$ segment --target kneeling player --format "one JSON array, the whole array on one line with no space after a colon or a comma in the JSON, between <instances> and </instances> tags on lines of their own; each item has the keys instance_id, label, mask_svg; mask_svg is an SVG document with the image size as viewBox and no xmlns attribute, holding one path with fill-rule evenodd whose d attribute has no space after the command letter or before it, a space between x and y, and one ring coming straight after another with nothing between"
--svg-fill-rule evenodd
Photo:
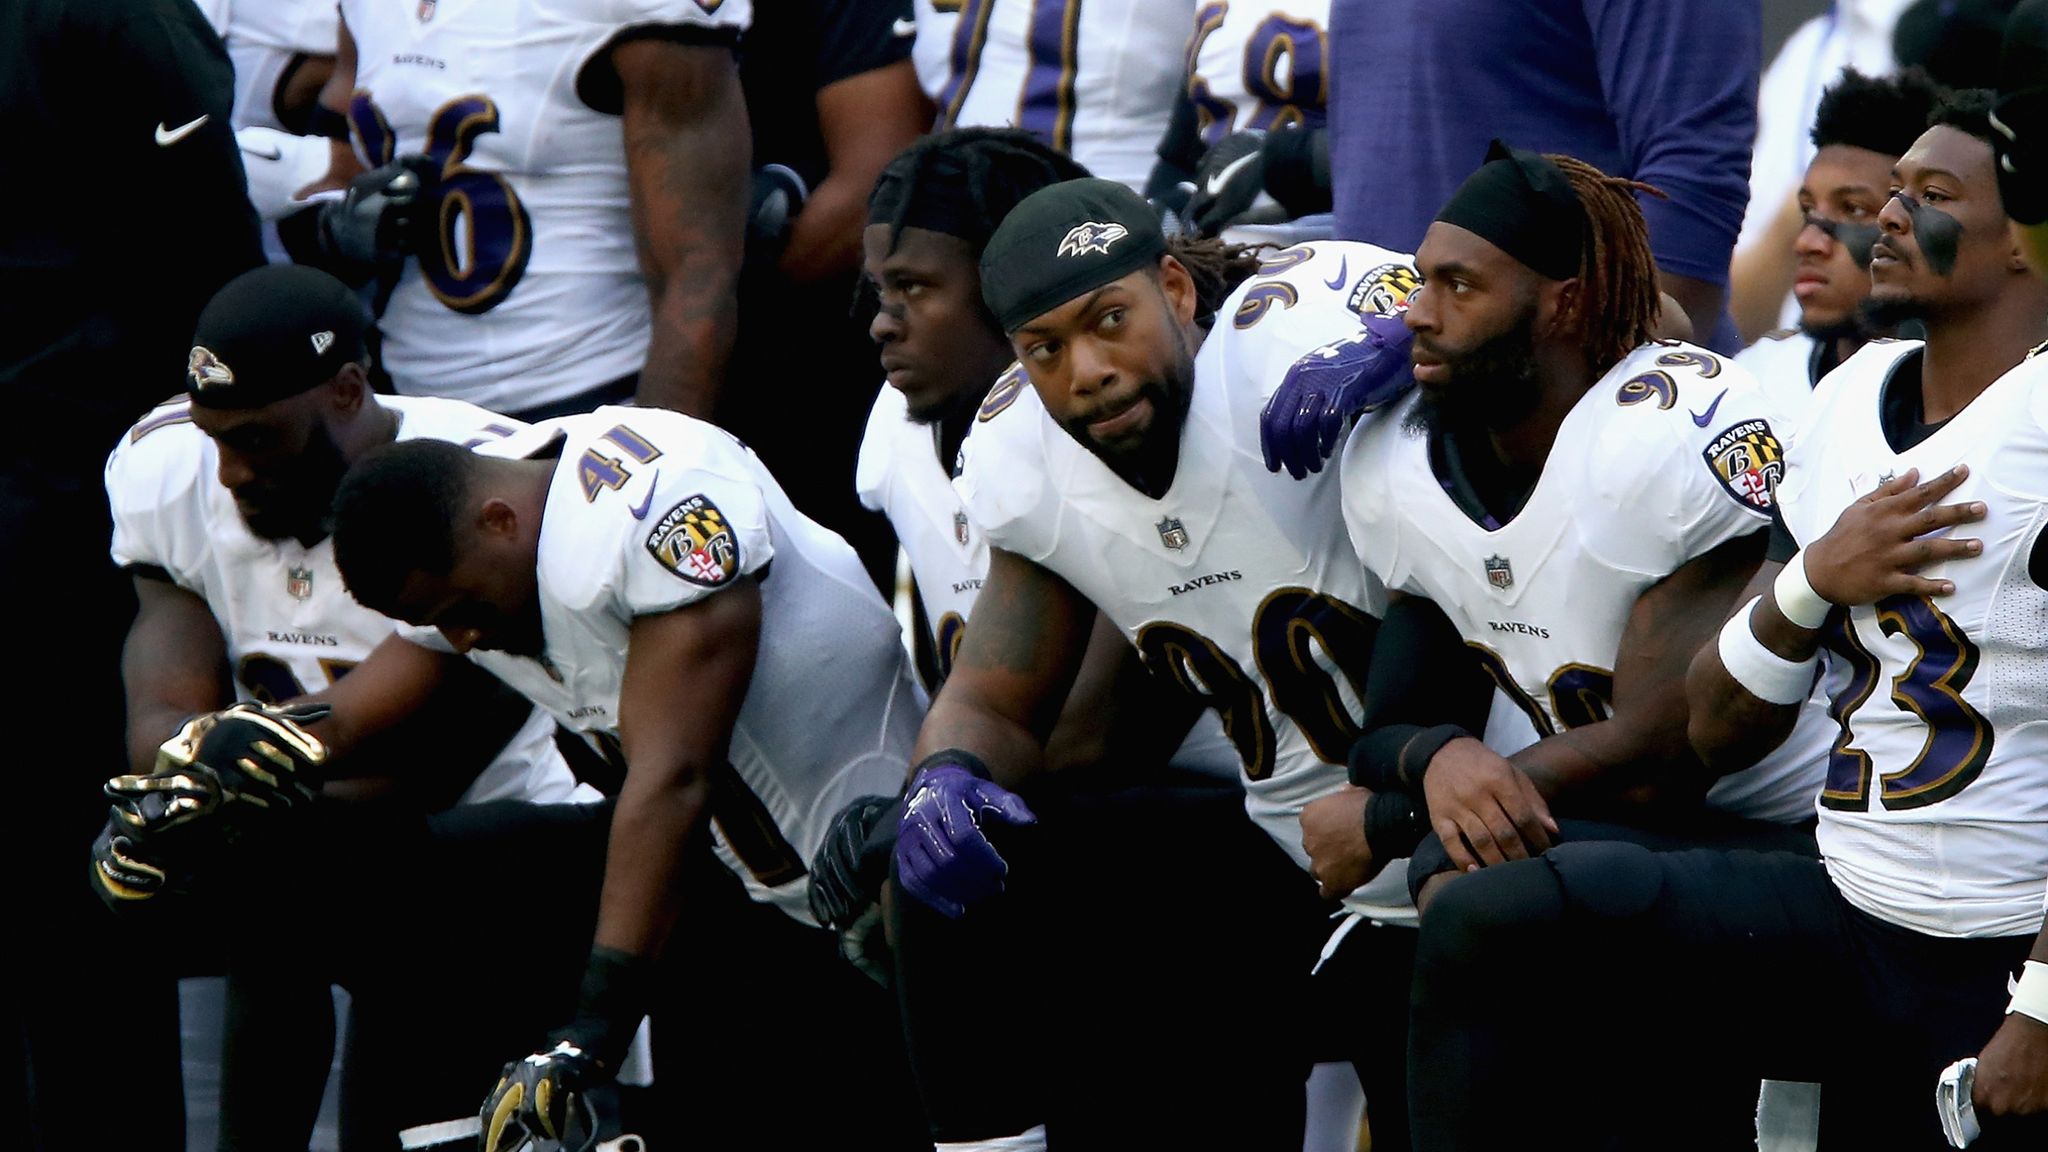
<instances>
[{"instance_id":1,"label":"kneeling player","mask_svg":"<svg viewBox=\"0 0 2048 1152\"><path fill-rule=\"evenodd\" d=\"M1047 736L1073 682L1098 610L1112 621L1154 670L1220 716L1239 754L1248 811L1273 842L1242 855L1240 882L1276 905L1296 906L1309 887L1296 822L1302 804L1341 786L1380 599L1343 541L1335 468L1303 483L1266 473L1259 455L1258 412L1304 354L1324 348L1355 377L1383 364L1350 299L1378 283L1404 285L1413 275L1404 257L1363 244L1337 243L1287 248L1258 265L1202 275L1169 251L1150 207L1117 185L1091 180L1059 184L1028 197L998 227L981 258L981 291L1023 364L986 397L967 442L959 487L972 523L990 542L989 574L952 671L925 726L897 853L898 876L911 897L969 917L1012 876L1024 886L1028 863L1004 864L1021 802L1009 792L1039 771ZM1377 1140L1403 1145L1399 1054L1410 934L1403 928L1369 928L1343 940L1389 970L1344 991L1342 1011L1380 1017L1376 1052L1358 1054ZM1262 1002L1285 1019L1307 1011L1297 981L1313 958L1312 939L1298 956L1256 976ZM904 995L911 1016L960 1004L962 976L920 986L905 976ZM1397 875L1359 898L1391 918L1405 901ZM987 1131L955 1136L964 1147L976 1139L1037 1147L1044 1131ZM959 1047L974 1043L982 1024L953 1010ZM1310 900L1299 932L1328 935ZM1237 1141L1245 1147L1282 1147L1270 1135ZM1178 878L1180 861L1161 859L1155 869ZM1188 1106L1218 1112L1215 1100L1195 1099ZM1331 342L1363 356L1349 361Z\"/></svg>"},{"instance_id":2,"label":"kneeling player","mask_svg":"<svg viewBox=\"0 0 2048 1152\"><path fill-rule=\"evenodd\" d=\"M595 937L577 1011L532 1056L511 1062L484 1108L485 1147L497 1152L533 1135L558 1136L583 1092L612 1078L641 1015L655 1018L658 1088L678 1099L718 1091L718 1106L668 1110L679 1123L733 1125L703 1138L710 1146L823 1146L857 1123L868 1147L915 1146L923 1141L888 1004L880 990L837 960L835 940L812 927L806 868L833 814L857 796L894 792L921 712L897 624L845 542L798 514L759 461L732 437L706 423L659 409L608 408L543 424L470 452L453 445L406 442L362 460L344 481L336 503L336 560L357 599L419 626L414 639L395 638L332 692L331 740L345 749L383 725L389 703L353 688L373 668L383 695L465 653L568 726L590 735L623 769ZM873 1043L803 1079L805 1109L772 1108L789 1084L775 1062L786 1051L843 1050L850 1035ZM758 953L803 992L794 998L751 988L749 971L707 997L704 965ZM689 869L711 848L756 902L707 923L715 899ZM688 1062L660 1055L671 1034L676 1058L700 1050L720 1062L701 1078L669 1074ZM525 906L516 882L504 891L507 910ZM707 1014L733 1023L705 1036Z\"/></svg>"},{"instance_id":3,"label":"kneeling player","mask_svg":"<svg viewBox=\"0 0 2048 1152\"><path fill-rule=\"evenodd\" d=\"M328 687L394 632L395 623L350 599L334 566L328 509L344 469L373 447L399 439L490 440L514 430L503 418L458 401L373 396L366 380L368 312L343 284L313 269L277 265L249 272L224 286L200 316L183 397L153 410L118 443L106 467L115 560L131 574L139 603L123 664L133 776L115 788L123 810L102 840L93 879L116 908L158 908L165 884L191 882L206 899L179 915L216 914L227 954L230 1010L222 1084L222 1148L302 1147L309 1137L332 1056L331 981L353 992L352 1032L372 1048L379 1031L397 1028L437 1047L435 1069L491 1067L491 1034L518 1035L519 1013L460 1020L445 1013L452 988L476 985L445 962L468 951L461 929L486 931L447 864L499 841L493 861L547 840L559 843L562 867L549 881L566 910L594 908L604 809L568 805L578 788L553 743L553 721L479 671L455 677L378 748L298 767L330 778L321 804L308 804L324 779L246 780L213 810L187 813L208 800L189 786L212 771L235 772L233 755L152 775L160 744L190 718L239 700L277 704ZM440 1119L466 1098L432 1073L402 1076L375 1059L353 1062L344 1116L351 1132L392 1132L408 1121ZM288 719L233 713L201 723L209 756L237 738L314 751ZM277 839L228 847L218 842L244 823L289 839L292 868L276 868ZM230 879L290 874L275 892ZM423 820L420 815L459 802L465 808Z\"/></svg>"},{"instance_id":4,"label":"kneeling player","mask_svg":"<svg viewBox=\"0 0 2048 1152\"><path fill-rule=\"evenodd\" d=\"M1433 905L1426 932L1455 923L1458 937L1427 943L1437 957L1435 1010L1415 1018L1417 1047L1457 1061L1458 1075L1437 1077L1417 1127L1427 1148L1493 1148L1540 1130L1625 1148L1686 1145L1701 1084L1760 1075L1821 1082L1823 1147L1933 1150L1982 1123L1982 1148L2040 1148L2048 1137L2048 938L2039 934L2048 868L2048 792L2041 784L2038 718L2045 708L2039 622L2048 605L2045 362L2028 354L2048 326L2048 287L2028 276L2001 205L1983 94L1964 94L1938 108L1932 126L1897 163L1872 260L1872 300L1895 319L1922 319L1927 341L1871 344L1823 381L1789 454L1776 499L1786 532L1718 640L1698 653L1688 679L1691 743L1709 767L1740 770L1779 746L1815 737L1833 742L1818 809L1822 861L1787 852L1649 852L1627 844L1569 844L1458 880ZM1526 1012L1540 1001L1546 1018L1572 1022L1533 1054ZM1943 1067L1975 1055L1974 1082L1958 1070L1944 1111L1935 1106ZM1802 710L1818 674L1830 717Z\"/></svg>"}]
</instances>

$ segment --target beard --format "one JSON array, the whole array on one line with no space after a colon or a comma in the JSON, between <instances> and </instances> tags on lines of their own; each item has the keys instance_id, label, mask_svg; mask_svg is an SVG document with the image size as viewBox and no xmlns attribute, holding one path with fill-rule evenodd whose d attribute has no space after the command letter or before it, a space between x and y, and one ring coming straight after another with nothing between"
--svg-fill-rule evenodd
<instances>
[{"instance_id":1,"label":"beard","mask_svg":"<svg viewBox=\"0 0 2048 1152\"><path fill-rule=\"evenodd\" d=\"M1510 426L1527 417L1541 398L1534 349L1535 310L1531 308L1506 330L1459 354L1440 348L1417 336L1417 344L1444 363L1450 381L1439 385L1419 384L1416 401L1404 421L1403 428L1413 435L1429 435L1465 428L1493 430Z\"/></svg>"},{"instance_id":2,"label":"beard","mask_svg":"<svg viewBox=\"0 0 2048 1152\"><path fill-rule=\"evenodd\" d=\"M1881 296L1874 292L1859 307L1857 318L1862 327L1879 331L1894 331L1907 322L1924 321L1929 317L1931 309L1927 302L1910 295Z\"/></svg>"},{"instance_id":3,"label":"beard","mask_svg":"<svg viewBox=\"0 0 2048 1152\"><path fill-rule=\"evenodd\" d=\"M306 543L320 539L331 533L333 497L349 463L325 426L316 423L306 445L288 471L276 479L235 493L240 513L251 533L265 540L296 539ZM242 506L245 491L257 507Z\"/></svg>"},{"instance_id":4,"label":"beard","mask_svg":"<svg viewBox=\"0 0 2048 1152\"><path fill-rule=\"evenodd\" d=\"M1066 422L1066 431L1118 475L1144 490L1160 489L1154 495L1164 494L1163 482L1173 475L1177 467L1182 427L1191 404L1194 376L1193 355L1183 334L1177 362L1157 377L1142 382L1137 389L1139 398L1149 402L1154 417L1148 426L1125 443L1103 444L1089 432L1085 418Z\"/></svg>"}]
</instances>

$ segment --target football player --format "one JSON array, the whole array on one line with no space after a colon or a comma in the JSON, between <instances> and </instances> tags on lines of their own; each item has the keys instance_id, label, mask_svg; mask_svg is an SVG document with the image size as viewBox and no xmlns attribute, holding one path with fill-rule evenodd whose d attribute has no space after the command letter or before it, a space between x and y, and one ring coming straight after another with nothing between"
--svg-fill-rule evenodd
<instances>
[{"instance_id":1,"label":"football player","mask_svg":"<svg viewBox=\"0 0 2048 1152\"><path fill-rule=\"evenodd\" d=\"M1346 520L1362 563L1394 593L1426 598L1439 607L1527 725L1518 739L1449 725L1373 732L1357 763L1361 780L1385 796L1405 788L1422 800L1437 838L1409 869L1412 889L1443 865L1462 870L1533 855L1550 845L1549 807L1613 814L1646 804L1684 812L1702 797L1715 812L1792 825L1806 822L1819 777L1818 744L1787 746L1766 762L1716 781L1693 761L1685 740L1684 676L1691 655L1722 621L1758 563L1783 453L1777 430L1787 422L1746 372L1695 346L1652 339L1659 297L1634 183L1609 177L1579 160L1512 149L1496 141L1486 161L1445 205L1416 256L1423 283L1407 301L1417 393L1351 437L1343 464ZM1363 789L1320 799L1303 813L1313 861L1326 886L1342 891L1370 859ZM1379 655L1399 667L1422 667L1422 658L1388 649Z\"/></svg>"},{"instance_id":2,"label":"football player","mask_svg":"<svg viewBox=\"0 0 2048 1152\"><path fill-rule=\"evenodd\" d=\"M1406 363L1364 330L1353 296L1412 282L1408 258L1364 244L1338 243L1283 249L1256 266L1190 264L1169 253L1153 209L1118 183L1082 179L1040 190L1010 212L980 258L982 295L1022 362L980 404L956 483L972 524L990 544L988 576L950 674L923 729L895 857L899 884L915 899L947 912L968 911L1004 887L1007 851L1029 809L1014 792L1041 768L1047 734L1076 676L1098 610L1135 645L1149 667L1218 715L1238 752L1248 811L1272 841L1237 864L1243 879L1280 904L1308 886L1297 820L1302 805L1341 786L1382 597L1343 542L1335 468L1302 483L1267 473L1260 455L1258 414L1270 394L1299 386L1296 362L1314 351L1310 372L1384 381ZM1374 928L1345 938L1382 968L1342 1008L1398 1020L1405 998L1406 928ZM1360 1059L1376 1141L1403 1144L1398 1060ZM915 1036L920 1000L942 1026L960 991L912 984L906 973L903 996ZM1293 1013L1306 959L1276 966L1264 987L1270 1011ZM1398 871L1355 894L1355 903L1399 919L1405 902ZM964 1134L1005 1147L1040 1146L1044 1129ZM952 1010L955 1052L983 1025Z\"/></svg>"},{"instance_id":3,"label":"football player","mask_svg":"<svg viewBox=\"0 0 2048 1152\"><path fill-rule=\"evenodd\" d=\"M1821 96L1810 136L1816 150L1796 195L1806 221L1795 238L1796 268L1792 291L1800 311L1799 327L1768 334L1734 358L1736 363L1751 372L1791 414L1802 410L1814 384L1874 337L1893 333L1873 329L1860 309L1870 290L1869 254L1881 231L1874 221L1884 202L1891 167L1923 130L1939 89L1920 72L1873 79L1848 68Z\"/></svg>"},{"instance_id":4,"label":"football player","mask_svg":"<svg viewBox=\"0 0 2048 1152\"><path fill-rule=\"evenodd\" d=\"M1020 883L967 918L904 914L892 936L909 987L923 987L922 974L971 965L981 979L1003 985L1018 1008L999 1057L966 1066L922 1025L948 1009L944 997L914 996L909 1004L915 1070L925 1092L935 1141L1030 1128L1056 1114L1067 1138L1270 1143L1272 1128L1244 1131L1244 1124L1300 1124L1300 1082L1277 1065L1206 1092L1198 1079L1232 1067L1234 1051L1274 1049L1264 1008L1215 996L1216 973L1289 963L1286 921L1234 873L1239 854L1274 852L1244 815L1235 751L1211 714L1175 749L1196 709L1149 673L1116 627L1098 615L1083 665L1046 743L1048 778L1027 796L1042 830L1028 847L1006 846ZM890 383L876 402L861 455L861 497L890 518L908 558L920 609L916 639L929 684L943 683L989 569L989 547L949 477L989 386L1014 387L1011 344L982 301L977 261L1003 216L1031 192L1086 172L1022 131L964 128L926 138L889 165L871 200L867 267L879 301L872 327ZM841 924L875 898L897 822L896 805L860 807L863 827L827 841L851 850L814 866L813 897L840 886L850 893L829 918ZM1161 858L1178 858L1174 891L1154 896L1148 917L1132 918L1127 895L1096 880L1103 870L1144 867ZM1037 963L1037 956L1085 946L1096 958L1083 973ZM1176 933L1220 920L1236 926L1221 942L1205 927L1173 944ZM1094 1028L1097 1040L1078 1053L1069 1041L1076 1027ZM864 877L860 885L826 883L833 874Z\"/></svg>"},{"instance_id":5,"label":"football player","mask_svg":"<svg viewBox=\"0 0 2048 1152\"><path fill-rule=\"evenodd\" d=\"M1817 810L1822 861L1791 852L1649 852L1630 844L1569 844L1459 880L1431 907L1417 973L1416 1059L1458 1055L1462 1072L1417 1095L1417 1127L1430 1148L1482 1148L1531 1129L1605 1133L1608 1147L1682 1146L1691 1120L1670 1091L1737 1073L1820 1081L1822 1146L1936 1150L1982 1131L1982 1148L2037 1148L2048 1138L2048 937L2040 936L2048 863L2048 805L2035 733L2044 707L2039 616L2048 609L2048 477L2048 417L2038 345L2048 328L2048 286L2028 275L2001 201L1986 92L1948 97L1894 168L1871 263L1873 304L1884 320L1920 319L1927 341L1872 342L1823 380L1790 450L1776 496L1782 528L1737 613L1696 657L1687 682L1692 746L1716 770L1737 770L1817 727L1831 744ZM1522 1011L1539 998L1547 1015L1574 1022L1534 1061ZM1584 1060L1601 1063L1599 1092L1585 1092ZM1817 675L1828 717L1804 710ZM1519 958L1512 968L1485 961L1505 949Z\"/></svg>"},{"instance_id":6,"label":"football player","mask_svg":"<svg viewBox=\"0 0 2048 1152\"><path fill-rule=\"evenodd\" d=\"M937 94L938 127L1014 126L1071 155L1091 173L1143 188L1185 72L1185 53L1194 24L1188 0L1064 0L1060 4L1019 0L956 0L955 7L946 81ZM920 37L928 34L921 14Z\"/></svg>"},{"instance_id":7,"label":"football player","mask_svg":"<svg viewBox=\"0 0 2048 1152\"><path fill-rule=\"evenodd\" d=\"M391 3L348 0L335 70L321 103L350 118L356 155L339 150L328 183L350 192L324 209L319 224L328 247L362 276L387 275L402 260L380 320L382 364L403 393L450 396L531 418L628 400L708 415L722 378L735 324L734 294L748 200L748 131L733 52L751 11L745 0L575 0L566 4Z\"/></svg>"},{"instance_id":8,"label":"football player","mask_svg":"<svg viewBox=\"0 0 2048 1152\"><path fill-rule=\"evenodd\" d=\"M719 1101L736 1127L708 1145L823 1146L855 1116L868 1147L914 1146L923 1137L884 993L838 959L833 938L811 926L807 868L833 815L857 796L893 793L899 783L922 708L897 623L845 542L798 514L755 456L727 434L695 419L655 408L609 408L540 425L471 451L441 442L405 441L365 457L344 481L336 502L336 560L351 592L362 602L415 625L328 692L335 710L322 735L343 751L385 726L390 703L415 673L467 655L570 727L588 735L623 768L596 932L576 1011L531 1056L510 1062L484 1109L485 1149L502 1152L527 1137L559 1139L585 1091L610 1080L642 1015L685 1035L701 982L675 978L661 963L761 946L817 961L799 977L803 998L758 995L756 1028L709 1042L730 1059L737 1088ZM855 1062L804 1079L805 1109L769 1108L788 1088L787 1072L763 1073L777 1053L826 1045L822 1034L874 1037ZM706 930L699 917L704 893L681 879L686 864L710 848L753 897L748 917ZM656 1085L680 1094L714 1089L679 1077Z\"/></svg>"},{"instance_id":9,"label":"football player","mask_svg":"<svg viewBox=\"0 0 2048 1152\"><path fill-rule=\"evenodd\" d=\"M115 816L96 851L95 886L116 907L153 904L172 882L224 885L219 876L193 876L202 821L167 829L145 793L163 741L195 714L212 713L236 700L276 705L327 688L397 627L349 598L334 565L327 510L346 465L379 443L423 437L462 442L494 439L515 429L505 419L453 400L372 396L366 379L368 312L346 285L316 269L274 264L245 274L224 286L198 318L184 395L151 411L122 438L106 464L115 562L130 574L139 605L122 661L132 772L116 795L150 812L142 823ZM444 902L429 915L442 922L464 903L431 874L399 877L400 844L419 846L409 864L428 860L422 831L379 809L357 804L324 809L295 832L294 900L265 918L226 916L225 932L263 943L228 949L231 1013L223 1073L223 1147L300 1147L308 1140L332 1054L330 980L351 987L359 1036L395 1026L436 1038L442 1064L478 1068L477 1021L441 1032L420 1008L437 958L414 936L415 959L390 987L376 984L359 936L390 943L391 908L372 911L361 891L399 906L407 889L432 889ZM457 802L484 806L452 821L503 837L524 826L533 838L602 822L586 814L534 808L599 796L578 786L553 743L553 721L480 671L450 681L397 739L367 753L320 764L332 795L362 800L380 776L411 794L399 811L426 812ZM451 1102L428 1089L437 1077L412 1075L383 1089L410 1098L398 1104L361 1091L348 1097L395 1116L441 1119ZM582 899L594 903L597 856L586 850ZM278 928L306 908L302 940ZM390 1071L357 1066L351 1072L364 1085ZM374 1129L371 1117L351 1108L350 1128ZM308 941L351 947L347 960ZM290 941L292 963L279 964L280 940ZM564 867L573 860L573 840L562 841Z\"/></svg>"}]
</instances>

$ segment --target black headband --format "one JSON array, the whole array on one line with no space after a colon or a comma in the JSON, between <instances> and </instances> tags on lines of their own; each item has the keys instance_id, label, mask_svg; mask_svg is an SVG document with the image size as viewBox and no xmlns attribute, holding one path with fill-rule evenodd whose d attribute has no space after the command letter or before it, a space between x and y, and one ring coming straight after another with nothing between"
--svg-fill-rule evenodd
<instances>
[{"instance_id":1,"label":"black headband","mask_svg":"<svg viewBox=\"0 0 2048 1152\"><path fill-rule=\"evenodd\" d=\"M987 243L979 266L984 301L1006 332L1013 332L1035 317L1139 269L1155 265L1167 249L1157 216L1146 202L1122 183L1096 178L1065 181L1037 191L1016 205Z\"/></svg>"},{"instance_id":2,"label":"black headband","mask_svg":"<svg viewBox=\"0 0 2048 1152\"><path fill-rule=\"evenodd\" d=\"M980 206L968 195L912 195L919 186L928 189L947 184L966 184L968 170L954 158L941 152L926 156L905 156L884 170L870 196L867 221L869 225L880 224L921 229L960 238L977 250L986 244L992 231Z\"/></svg>"},{"instance_id":3,"label":"black headband","mask_svg":"<svg viewBox=\"0 0 2048 1152\"><path fill-rule=\"evenodd\" d=\"M1586 243L1587 223L1584 208L1561 169L1538 153L1514 149L1497 139L1491 142L1485 163L1465 181L1437 215L1435 220L1461 227L1487 241L1549 280L1564 280L1578 276Z\"/></svg>"}]
</instances>

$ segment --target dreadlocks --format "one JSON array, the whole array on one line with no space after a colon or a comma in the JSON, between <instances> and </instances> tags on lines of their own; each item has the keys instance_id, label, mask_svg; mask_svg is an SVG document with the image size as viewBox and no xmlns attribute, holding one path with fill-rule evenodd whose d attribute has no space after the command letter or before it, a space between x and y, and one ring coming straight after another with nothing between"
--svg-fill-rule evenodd
<instances>
[{"instance_id":1,"label":"dreadlocks","mask_svg":"<svg viewBox=\"0 0 2048 1152\"><path fill-rule=\"evenodd\" d=\"M1567 177L1584 210L1589 229L1578 273L1577 320L1588 363L1595 375L1601 375L1639 346L1652 340L1660 305L1655 263L1649 246L1647 225L1632 193L1642 192L1666 199L1664 192L1641 182L1610 176L1584 161L1566 155L1545 154Z\"/></svg>"},{"instance_id":2,"label":"dreadlocks","mask_svg":"<svg viewBox=\"0 0 2048 1152\"><path fill-rule=\"evenodd\" d=\"M1205 325L1228 296L1245 280L1257 272L1261 262L1260 251L1271 246L1226 244L1217 238L1198 238L1191 235L1178 234L1167 237L1167 251L1190 272L1196 291L1196 317Z\"/></svg>"},{"instance_id":3,"label":"dreadlocks","mask_svg":"<svg viewBox=\"0 0 2048 1152\"><path fill-rule=\"evenodd\" d=\"M1023 131L1004 128L966 128L927 135L901 153L883 170L869 201L869 224L888 224L892 250L904 227L923 227L919 219L942 220L948 226L938 229L966 241L976 258L1005 216L1024 198L1047 185L1090 176L1086 168Z\"/></svg>"}]
</instances>

